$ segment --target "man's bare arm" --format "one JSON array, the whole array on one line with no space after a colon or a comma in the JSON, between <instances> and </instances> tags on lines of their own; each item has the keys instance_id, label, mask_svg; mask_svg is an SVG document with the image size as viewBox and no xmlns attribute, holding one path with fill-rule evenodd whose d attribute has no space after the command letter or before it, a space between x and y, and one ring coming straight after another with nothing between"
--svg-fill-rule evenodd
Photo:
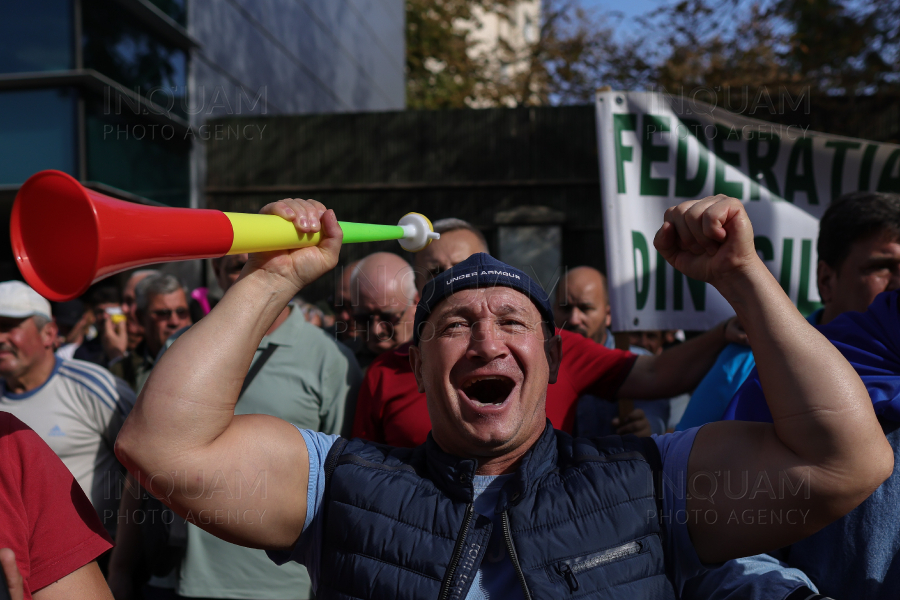
<instances>
[{"instance_id":1,"label":"man's bare arm","mask_svg":"<svg viewBox=\"0 0 900 600\"><path fill-rule=\"evenodd\" d=\"M714 364L719 354L727 344L737 340L736 320L730 320L720 324L699 336L669 349L656 356L638 356L630 373L616 394L621 398L644 399L669 398L693 390L700 382Z\"/></svg>"},{"instance_id":2,"label":"man's bare arm","mask_svg":"<svg viewBox=\"0 0 900 600\"><path fill-rule=\"evenodd\" d=\"M333 213L315 201L286 200L265 207L262 211L292 220L300 233L322 231L324 237L318 246L289 251L251 255L240 279L225 295L212 312L181 336L159 360L115 443L117 456L142 485L188 520L227 541L251 547L274 549L291 548L301 533L305 521L309 465L306 444L295 426L272 416L233 414L243 380L262 337L297 291L335 266L343 236Z\"/></svg>"},{"instance_id":3,"label":"man's bare arm","mask_svg":"<svg viewBox=\"0 0 900 600\"><path fill-rule=\"evenodd\" d=\"M55 582L31 594L34 600L114 600L99 567L96 562L92 561Z\"/></svg>"},{"instance_id":4,"label":"man's bare arm","mask_svg":"<svg viewBox=\"0 0 900 600\"><path fill-rule=\"evenodd\" d=\"M858 375L833 345L806 322L756 255L750 223L739 200L718 197L681 205L669 211L655 242L662 255L674 266L691 277L713 283L734 308L753 346L762 385L775 423L771 424L734 422L708 424L697 435L688 465L688 530L702 561L715 562L784 546L813 533L856 507L893 472L893 453L882 432L867 393Z\"/></svg>"}]
</instances>

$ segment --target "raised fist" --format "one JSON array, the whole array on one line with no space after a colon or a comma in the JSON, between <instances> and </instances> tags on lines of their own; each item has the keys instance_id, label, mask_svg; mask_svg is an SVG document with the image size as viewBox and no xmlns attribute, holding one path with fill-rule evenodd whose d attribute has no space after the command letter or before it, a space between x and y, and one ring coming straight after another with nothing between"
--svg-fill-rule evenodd
<instances>
[{"instance_id":1,"label":"raised fist","mask_svg":"<svg viewBox=\"0 0 900 600\"><path fill-rule=\"evenodd\" d=\"M759 260L754 247L752 226L741 202L736 199L720 195L695 201L684 202L666 211L663 224L655 236L654 245L663 257L677 269L689 277L716 285L717 281L748 268L755 261Z\"/></svg>"},{"instance_id":2,"label":"raised fist","mask_svg":"<svg viewBox=\"0 0 900 600\"><path fill-rule=\"evenodd\" d=\"M303 248L251 254L244 270L245 274L254 270L259 270L284 279L298 290L306 286L334 267L337 263L343 235L334 213L315 200L286 199L265 205L260 211L261 214L272 214L293 222L297 230L301 234L321 232L322 236L319 245Z\"/></svg>"}]
</instances>

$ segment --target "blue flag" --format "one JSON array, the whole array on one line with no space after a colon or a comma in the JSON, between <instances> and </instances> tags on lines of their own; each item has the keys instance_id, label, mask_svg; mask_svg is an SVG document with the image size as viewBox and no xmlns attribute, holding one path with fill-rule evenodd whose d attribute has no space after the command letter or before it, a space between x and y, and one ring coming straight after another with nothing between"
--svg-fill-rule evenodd
<instances>
[{"instance_id":1,"label":"blue flag","mask_svg":"<svg viewBox=\"0 0 900 600\"><path fill-rule=\"evenodd\" d=\"M865 313L850 312L842 314L826 325L816 327L844 356L856 370L868 390L876 415L891 421L900 422L900 290L880 293ZM758 371L754 369L734 397L726 410L723 420L772 422L772 417L765 400L759 380Z\"/></svg>"}]
</instances>

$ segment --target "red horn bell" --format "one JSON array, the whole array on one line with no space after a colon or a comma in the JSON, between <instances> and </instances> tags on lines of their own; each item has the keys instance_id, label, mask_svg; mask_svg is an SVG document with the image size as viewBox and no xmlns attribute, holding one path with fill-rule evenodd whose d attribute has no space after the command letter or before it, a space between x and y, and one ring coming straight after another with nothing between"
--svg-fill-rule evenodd
<instances>
[{"instance_id":1,"label":"red horn bell","mask_svg":"<svg viewBox=\"0 0 900 600\"><path fill-rule=\"evenodd\" d=\"M117 200L84 187L72 177L59 171L42 171L28 179L17 194L11 216L11 240L18 267L28 283L41 295L52 301L65 301L82 295L92 283L110 275L139 266L167 261L219 257L229 252L233 238L232 224L225 214L216 210L155 207Z\"/></svg>"}]
</instances>

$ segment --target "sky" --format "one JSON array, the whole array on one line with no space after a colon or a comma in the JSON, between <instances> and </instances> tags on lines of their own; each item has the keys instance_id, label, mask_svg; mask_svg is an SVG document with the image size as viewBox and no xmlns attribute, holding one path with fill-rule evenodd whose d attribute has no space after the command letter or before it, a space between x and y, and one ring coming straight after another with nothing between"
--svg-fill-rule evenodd
<instances>
[{"instance_id":1,"label":"sky","mask_svg":"<svg viewBox=\"0 0 900 600\"><path fill-rule=\"evenodd\" d=\"M587 8L594 8L602 12L615 11L621 13L623 17L620 27L624 27L630 34L635 26L633 18L640 15L648 13L662 4L662 0L629 0L625 1L605 0L580 0L581 4Z\"/></svg>"}]
</instances>

